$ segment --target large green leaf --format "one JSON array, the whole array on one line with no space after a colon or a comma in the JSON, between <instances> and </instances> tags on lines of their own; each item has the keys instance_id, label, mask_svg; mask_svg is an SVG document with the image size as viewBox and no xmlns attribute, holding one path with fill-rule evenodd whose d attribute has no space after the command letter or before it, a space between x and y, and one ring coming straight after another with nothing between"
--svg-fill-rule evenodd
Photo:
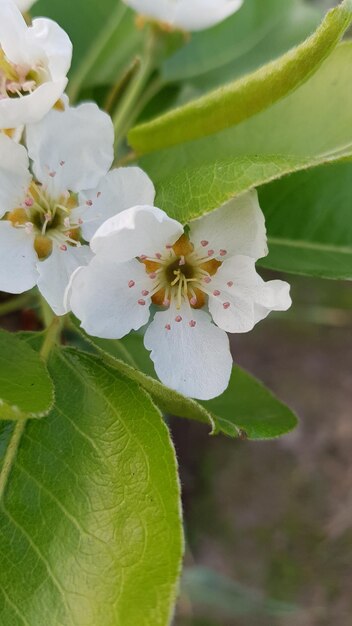
<instances>
[{"instance_id":1,"label":"large green leaf","mask_svg":"<svg viewBox=\"0 0 352 626\"><path fill-rule=\"evenodd\" d=\"M148 353L145 349L141 335L132 334L120 341L105 340L89 337L81 331L82 335L89 344L97 347L104 360L121 374L138 383L149 393L164 413L171 414L209 424L212 428L212 435L221 433L233 438L246 437L253 439L272 439L291 431L297 424L297 418L289 408L281 402L253 376L238 367L234 367L229 386L223 395L211 401L197 402L166 387L158 381Z\"/></svg>"},{"instance_id":2,"label":"large green leaf","mask_svg":"<svg viewBox=\"0 0 352 626\"><path fill-rule=\"evenodd\" d=\"M48 413L53 403L54 397L53 385L45 365L38 354L28 345L13 334L0 330L0 419L13 420L42 417Z\"/></svg>"},{"instance_id":3,"label":"large green leaf","mask_svg":"<svg viewBox=\"0 0 352 626\"><path fill-rule=\"evenodd\" d=\"M352 163L342 163L326 166L295 174L265 186L259 191L260 203L264 211L269 235L270 255L261 261L261 265L283 271L334 279L352 279L352 231L351 208L352 186Z\"/></svg>"},{"instance_id":4,"label":"large green leaf","mask_svg":"<svg viewBox=\"0 0 352 626\"><path fill-rule=\"evenodd\" d=\"M344 0L338 7L330 11L316 32L301 45L293 49L280 58L261 68L255 72L185 105L169 112L154 120L136 127L130 131L128 136L130 144L137 154L143 154L203 137L234 126L258 113L284 97L303 83L315 72L336 46L341 37L352 21L352 0Z\"/></svg>"},{"instance_id":5,"label":"large green leaf","mask_svg":"<svg viewBox=\"0 0 352 626\"><path fill-rule=\"evenodd\" d=\"M28 422L17 451L12 447L15 436L12 425L3 423L0 438L0 454L10 450L12 465L0 505L0 623L7 626L134 626L167 626L173 609L182 552L181 516L176 461L167 428L147 394L130 381L123 380L93 356L67 349L54 352L49 362L49 369L56 383L56 405L46 420Z\"/></svg>"},{"instance_id":6,"label":"large green leaf","mask_svg":"<svg viewBox=\"0 0 352 626\"><path fill-rule=\"evenodd\" d=\"M165 62L162 68L162 78L166 81L185 81L199 92L218 86L258 67L281 55L289 49L306 38L318 25L320 12L302 0L253 0L246 0L239 11L228 19L209 30L193 33L188 44Z\"/></svg>"},{"instance_id":7,"label":"large green leaf","mask_svg":"<svg viewBox=\"0 0 352 626\"><path fill-rule=\"evenodd\" d=\"M216 428L215 433L220 432L231 437L242 437L254 440L271 439L291 431L297 426L297 419L292 410L276 398L263 384L250 374L239 367L234 366L228 389L219 397L209 401L200 403L213 415Z\"/></svg>"},{"instance_id":8,"label":"large green leaf","mask_svg":"<svg viewBox=\"0 0 352 626\"><path fill-rule=\"evenodd\" d=\"M341 44L312 78L294 93L253 118L227 131L147 156L139 161L155 182L157 189L157 204L176 218L184 222L216 208L237 194L297 170L312 167L352 152L352 88L350 78L350 70L352 62L352 43Z\"/></svg>"},{"instance_id":9,"label":"large green leaf","mask_svg":"<svg viewBox=\"0 0 352 626\"><path fill-rule=\"evenodd\" d=\"M148 156L140 161L156 182L157 192L156 204L184 223L218 207L232 197L253 187L262 185L291 173L305 170L261 189L260 198L267 219L270 255L261 263L270 268L329 278L351 278L351 232L349 227L351 166L348 162L332 163L352 151L352 90L350 76L352 61L352 44L348 42L338 47L317 73L306 84L281 102L228 132Z\"/></svg>"}]
</instances>

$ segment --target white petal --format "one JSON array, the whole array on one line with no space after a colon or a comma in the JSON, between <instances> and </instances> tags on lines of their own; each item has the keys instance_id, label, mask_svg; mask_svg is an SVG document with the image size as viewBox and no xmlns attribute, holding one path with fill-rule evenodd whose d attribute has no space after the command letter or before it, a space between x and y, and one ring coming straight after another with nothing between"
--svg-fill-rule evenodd
<instances>
[{"instance_id":1,"label":"white petal","mask_svg":"<svg viewBox=\"0 0 352 626\"><path fill-rule=\"evenodd\" d=\"M27 144L29 154L34 163L34 171L39 181L46 185L52 194L59 194L69 190L75 192L90 188L94 188L109 169L114 158L113 151L114 134L113 127L110 117L99 109L97 105L92 103L86 103L74 108L69 108L64 111L53 110L39 123L27 126Z\"/></svg>"},{"instance_id":2,"label":"white petal","mask_svg":"<svg viewBox=\"0 0 352 626\"><path fill-rule=\"evenodd\" d=\"M259 296L257 297L254 308L255 316L255 323L259 322L267 317L271 311L286 311L291 307L292 303L290 295L290 286L286 281L276 280L265 282L259 276L258 286L261 287Z\"/></svg>"},{"instance_id":3,"label":"white petal","mask_svg":"<svg viewBox=\"0 0 352 626\"><path fill-rule=\"evenodd\" d=\"M222 394L228 386L232 368L232 360L227 334L212 324L210 315L200 310L193 310L185 306L179 312L173 307L164 312L156 313L155 317L146 332L144 341L146 349L152 351L151 355L157 375L165 385L188 396L203 400L207 400ZM182 321L176 321L180 316Z\"/></svg>"},{"instance_id":4,"label":"white petal","mask_svg":"<svg viewBox=\"0 0 352 626\"><path fill-rule=\"evenodd\" d=\"M37 122L42 119L60 98L67 84L67 77L54 82L48 82L44 83L34 90L31 94L17 98L8 98L0 99L0 128L15 128L23 124L32 124Z\"/></svg>"},{"instance_id":5,"label":"white petal","mask_svg":"<svg viewBox=\"0 0 352 626\"><path fill-rule=\"evenodd\" d=\"M24 147L9 138L0 132L0 218L8 211L21 206L31 181L31 176L28 168L29 162L27 152Z\"/></svg>"},{"instance_id":6,"label":"white petal","mask_svg":"<svg viewBox=\"0 0 352 626\"><path fill-rule=\"evenodd\" d=\"M124 0L127 4L140 13L147 16L185 30L194 31L205 29L220 22L235 12L241 7L243 0L137 0Z\"/></svg>"},{"instance_id":7,"label":"white petal","mask_svg":"<svg viewBox=\"0 0 352 626\"><path fill-rule=\"evenodd\" d=\"M98 230L91 241L91 246L94 252L106 249L109 245L109 252L116 260L123 261L144 255L153 256L158 252L163 253L166 246L174 244L183 233L182 225L167 216L165 212L155 207L149 206L135 206L107 220Z\"/></svg>"},{"instance_id":8,"label":"white petal","mask_svg":"<svg viewBox=\"0 0 352 626\"><path fill-rule=\"evenodd\" d=\"M24 292L34 287L37 281L38 275L36 268L37 256L34 249L34 240L32 235L28 234L26 230L22 228L14 228L9 221L0 221L0 291L17 294Z\"/></svg>"},{"instance_id":9,"label":"white petal","mask_svg":"<svg viewBox=\"0 0 352 626\"><path fill-rule=\"evenodd\" d=\"M191 222L190 238L196 247L200 247L202 243L208 242L203 248L205 253L209 250L214 250L216 256L223 259L235 255L244 255L252 257L256 260L267 255L268 251L264 216L259 205L257 192L253 190L233 199L215 211ZM220 250L227 253L223 258L220 254Z\"/></svg>"},{"instance_id":10,"label":"white petal","mask_svg":"<svg viewBox=\"0 0 352 626\"><path fill-rule=\"evenodd\" d=\"M265 318L272 310L287 310L291 303L289 295L289 285L281 281L271 281L266 284L257 273L255 267L255 261L249 257L237 256L224 262L215 275L209 285L210 294L208 306L215 323L225 331L233 333L241 333L250 331L258 321Z\"/></svg>"},{"instance_id":11,"label":"white petal","mask_svg":"<svg viewBox=\"0 0 352 626\"><path fill-rule=\"evenodd\" d=\"M120 338L127 334L133 329L137 330L148 322L149 316L149 307L151 303L151 299L142 295L142 291L148 287L148 278L144 265L133 259L125 263L120 263L99 255L92 260L88 266L80 269L73 276L68 290L67 297L68 304L76 316L81 322L81 326L91 335L104 338Z\"/></svg>"},{"instance_id":12,"label":"white petal","mask_svg":"<svg viewBox=\"0 0 352 626\"><path fill-rule=\"evenodd\" d=\"M41 293L53 310L56 315L64 315L68 310L64 303L65 293L72 275L78 267L87 265L92 258L92 254L88 246L74 247L68 246L67 251L61 250L58 246L54 245L51 255L45 261L38 261L37 267L39 272L38 287Z\"/></svg>"},{"instance_id":13,"label":"white petal","mask_svg":"<svg viewBox=\"0 0 352 626\"><path fill-rule=\"evenodd\" d=\"M0 45L7 58L13 63L21 65L31 64L28 56L29 50L26 50L28 27L20 11L14 2L10 0L2 0L0 3Z\"/></svg>"},{"instance_id":14,"label":"white petal","mask_svg":"<svg viewBox=\"0 0 352 626\"><path fill-rule=\"evenodd\" d=\"M131 207L139 205L153 205L155 196L155 190L152 182L147 175L138 167L128 167L111 170L101 181L97 188L91 191L85 191L79 195L79 207L71 214L74 221L77 217L83 220L82 231L83 237L89 242L99 227L109 218Z\"/></svg>"},{"instance_id":15,"label":"white petal","mask_svg":"<svg viewBox=\"0 0 352 626\"><path fill-rule=\"evenodd\" d=\"M27 25L20 11L11 0L0 0L0 44L6 56L12 63L26 67L33 68L37 65L44 66L49 71L50 77L53 81L65 77L70 67L72 56L72 44L66 32L54 21L46 18L34 19L32 25Z\"/></svg>"},{"instance_id":16,"label":"white petal","mask_svg":"<svg viewBox=\"0 0 352 626\"><path fill-rule=\"evenodd\" d=\"M45 54L47 62L47 66L49 70L52 82L59 81L66 76L70 68L72 57L72 42L67 34L55 21L45 18L38 18L33 21L32 25L28 30L28 35L31 41L38 45Z\"/></svg>"},{"instance_id":17,"label":"white petal","mask_svg":"<svg viewBox=\"0 0 352 626\"><path fill-rule=\"evenodd\" d=\"M32 93L16 98L0 98L0 128L14 128L23 124L36 122L46 115L63 93L67 84L67 73L71 63L72 53L72 45L68 36L56 23L48 19L40 19L34 20L33 25L28 27L19 10L14 3L8 0L0 0L0 46L10 61L26 70L41 68L41 74L45 76L43 84L34 89Z\"/></svg>"}]
</instances>

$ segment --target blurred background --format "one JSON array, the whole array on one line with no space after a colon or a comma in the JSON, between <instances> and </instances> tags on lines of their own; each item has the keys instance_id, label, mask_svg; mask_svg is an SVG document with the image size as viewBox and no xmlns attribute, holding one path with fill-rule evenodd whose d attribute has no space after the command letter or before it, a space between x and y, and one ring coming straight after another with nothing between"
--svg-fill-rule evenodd
<instances>
[{"instance_id":1,"label":"blurred background","mask_svg":"<svg viewBox=\"0 0 352 626\"><path fill-rule=\"evenodd\" d=\"M173 423L173 434L178 453L182 480L188 546L186 575L176 625L183 626L349 626L352 622L351 582L352 578L352 396L352 284L283 276L292 284L294 306L286 317L272 316L248 335L236 336L232 343L234 359L263 381L298 413L301 425L295 432L276 441L257 443L209 437L201 426L179 421Z\"/></svg>"}]
</instances>

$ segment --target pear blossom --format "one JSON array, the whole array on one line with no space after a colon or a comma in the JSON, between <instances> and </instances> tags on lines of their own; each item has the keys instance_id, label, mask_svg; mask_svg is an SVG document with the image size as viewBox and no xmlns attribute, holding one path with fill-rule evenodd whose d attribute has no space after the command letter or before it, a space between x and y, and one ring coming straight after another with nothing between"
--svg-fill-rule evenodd
<instances>
[{"instance_id":1,"label":"pear blossom","mask_svg":"<svg viewBox=\"0 0 352 626\"><path fill-rule=\"evenodd\" d=\"M232 361L227 333L241 333L249 331L273 310L287 310L291 304L288 284L280 280L265 281L256 273L255 262L268 253L264 217L259 205L256 191L251 191L231 201L216 211L190 223L186 228L157 207L142 205L133 207L107 220L92 237L91 248L95 255L86 267L78 268L71 278L67 298L74 313L89 334L103 338L121 338L132 330L138 330L150 321L152 304L159 308L145 333L144 343L152 358L157 375L164 384L191 397L206 400L221 394L227 387L231 373Z\"/></svg>"},{"instance_id":2,"label":"pear blossom","mask_svg":"<svg viewBox=\"0 0 352 626\"><path fill-rule=\"evenodd\" d=\"M27 25L19 9L12 0L0 0L0 129L11 129L29 123L34 123L43 118L60 99L67 85L67 74L70 67L72 55L72 44L67 34L54 21L44 18L35 19L31 26Z\"/></svg>"},{"instance_id":3,"label":"pear blossom","mask_svg":"<svg viewBox=\"0 0 352 626\"><path fill-rule=\"evenodd\" d=\"M108 217L137 203L147 196L152 204L154 200L154 188L148 177L138 168L122 168L109 171L113 158L114 131L110 117L92 103L86 103L74 108L68 108L64 112L53 110L40 122L26 127L26 149L0 132L0 219L0 264L0 290L11 293L21 293L37 285L41 293L58 316L65 313L64 296L71 274L78 267L88 262L92 254L87 243L96 230ZM29 156L32 162L32 172L29 168Z\"/></svg>"},{"instance_id":4,"label":"pear blossom","mask_svg":"<svg viewBox=\"0 0 352 626\"><path fill-rule=\"evenodd\" d=\"M199 31L210 27L222 21L237 11L243 5L243 0L124 0L126 4L142 15L180 29L187 31Z\"/></svg>"}]
</instances>

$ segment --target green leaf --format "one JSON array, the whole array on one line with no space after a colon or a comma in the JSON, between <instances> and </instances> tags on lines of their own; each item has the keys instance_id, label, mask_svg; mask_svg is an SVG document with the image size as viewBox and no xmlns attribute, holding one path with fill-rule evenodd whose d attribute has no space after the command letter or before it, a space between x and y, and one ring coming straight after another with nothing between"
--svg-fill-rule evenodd
<instances>
[{"instance_id":1,"label":"green leaf","mask_svg":"<svg viewBox=\"0 0 352 626\"><path fill-rule=\"evenodd\" d=\"M234 126L265 109L299 87L303 83L314 73L333 50L352 21L352 0L344 0L339 6L328 13L321 25L313 35L301 45L287 53L279 59L266 65L250 75L242 78L184 106L167 113L151 122L143 124L131 130L128 137L131 146L137 154L143 154L206 136Z\"/></svg>"},{"instance_id":2,"label":"green leaf","mask_svg":"<svg viewBox=\"0 0 352 626\"><path fill-rule=\"evenodd\" d=\"M215 433L220 432L231 437L241 437L256 440L270 439L278 437L293 430L297 425L297 419L292 410L275 397L263 384L250 374L239 367L234 366L229 386L222 396L200 404L208 410L213 417L216 427Z\"/></svg>"},{"instance_id":3,"label":"green leaf","mask_svg":"<svg viewBox=\"0 0 352 626\"><path fill-rule=\"evenodd\" d=\"M7 480L0 505L0 549L2 557L0 572L0 623L8 626L132 626L168 626L175 599L183 545L178 480L175 456L167 428L147 394L130 381L123 380L93 356L70 349L55 350L49 361L49 369L56 383L56 406L45 421L28 422ZM7 444L13 437L11 425L4 424L0 432L0 452L8 450Z\"/></svg>"},{"instance_id":4,"label":"green leaf","mask_svg":"<svg viewBox=\"0 0 352 626\"><path fill-rule=\"evenodd\" d=\"M162 77L166 82L185 81L199 92L214 88L253 70L279 56L298 43L306 39L317 26L320 18L320 11L308 5L303 0L265 0L246 0L241 9L228 19L209 30L193 33L188 44L165 62L162 68Z\"/></svg>"},{"instance_id":5,"label":"green leaf","mask_svg":"<svg viewBox=\"0 0 352 626\"><path fill-rule=\"evenodd\" d=\"M352 91L345 86L349 84L352 59L352 43L341 44L312 78L294 93L255 117L226 132L147 156L140 160L141 165L156 183L157 192L156 205L164 209L173 217L184 223L216 208L233 197L252 188L280 178L286 174L341 159L344 154L352 153L352 126L350 116L352 104Z\"/></svg>"},{"instance_id":6,"label":"green leaf","mask_svg":"<svg viewBox=\"0 0 352 626\"><path fill-rule=\"evenodd\" d=\"M212 428L212 435L221 433L233 438L242 437L253 439L269 439L278 437L294 429L297 424L297 418L288 407L281 402L255 378L238 367L234 367L228 389L222 396L206 402L197 402L166 387L158 381L148 354L144 347L142 337L137 334L132 334L120 341L104 340L90 337L80 330L81 335L92 345L97 347L104 360L121 374L133 380L146 389L163 412L209 424ZM142 371L135 369L130 364L132 359Z\"/></svg>"},{"instance_id":7,"label":"green leaf","mask_svg":"<svg viewBox=\"0 0 352 626\"><path fill-rule=\"evenodd\" d=\"M13 334L0 329L0 420L20 420L28 418L39 418L45 416L49 411L53 403L54 397L53 385L45 365L38 354L28 345Z\"/></svg>"},{"instance_id":8,"label":"green leaf","mask_svg":"<svg viewBox=\"0 0 352 626\"><path fill-rule=\"evenodd\" d=\"M144 348L142 339L138 334L134 335L134 346L136 350L132 356L129 351L133 345L128 340L118 341L101 339L89 336L79 327L79 323L75 321L75 328L86 343L87 348L95 348L107 364L124 376L138 384L147 391L159 408L166 414L170 414L199 421L208 425L214 430L215 424L211 416L206 409L201 406L194 400L166 387L157 379L147 352ZM142 369L146 368L147 374L137 368L137 363ZM124 346L126 341L128 347Z\"/></svg>"},{"instance_id":9,"label":"green leaf","mask_svg":"<svg viewBox=\"0 0 352 626\"><path fill-rule=\"evenodd\" d=\"M260 203L264 211L269 235L269 256L261 260L260 264L266 267L292 273L334 279L352 279L352 232L351 209L352 183L352 163L345 162L322 167L295 174L263 187L260 191Z\"/></svg>"}]
</instances>

